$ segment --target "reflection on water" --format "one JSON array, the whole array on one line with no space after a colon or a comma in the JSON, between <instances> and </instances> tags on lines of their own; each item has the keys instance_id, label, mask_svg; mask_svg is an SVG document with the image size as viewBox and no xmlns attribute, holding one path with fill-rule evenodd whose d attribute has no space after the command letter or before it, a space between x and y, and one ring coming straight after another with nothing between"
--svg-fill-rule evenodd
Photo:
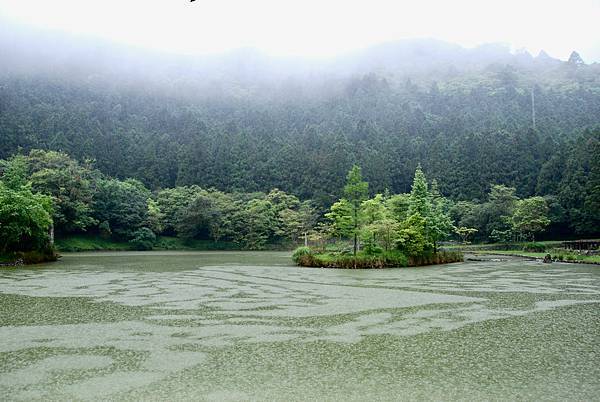
<instances>
[{"instance_id":1,"label":"reflection on water","mask_svg":"<svg viewBox=\"0 0 600 402\"><path fill-rule=\"evenodd\" d=\"M56 265L0 270L0 399L190 399L221 400L275 399L279 400L342 399L597 399L600 394L599 310L600 274L597 267L529 262L518 260L474 262L424 268L352 271L291 268L286 253L103 253L69 255Z\"/></svg>"}]
</instances>

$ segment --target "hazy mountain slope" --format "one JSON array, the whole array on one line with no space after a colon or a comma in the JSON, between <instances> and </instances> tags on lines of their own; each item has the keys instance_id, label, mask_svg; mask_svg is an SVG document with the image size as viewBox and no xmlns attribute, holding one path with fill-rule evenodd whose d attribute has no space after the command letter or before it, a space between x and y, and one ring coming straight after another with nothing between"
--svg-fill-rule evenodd
<instances>
[{"instance_id":1,"label":"hazy mountain slope","mask_svg":"<svg viewBox=\"0 0 600 402\"><path fill-rule=\"evenodd\" d=\"M338 195L345 173L353 162L361 163L374 191L406 191L417 163L421 162L429 177L438 178L445 193L459 199L482 198L492 181L516 186L520 195L535 194L540 169L584 130L600 124L600 66L561 62L543 54L533 57L525 53L511 54L505 46L491 45L470 49L434 40L416 40L385 44L327 60L315 61L272 58L248 48L226 54L197 57L161 54L93 40L4 27L0 40L3 67L0 78L0 159L21 149L44 148L65 150L79 159L92 158L102 171L120 177L137 177L153 188L192 183L228 190L256 191L279 187L303 197L313 197L326 204ZM533 130L531 90L535 96L536 130Z\"/></svg>"}]
</instances>

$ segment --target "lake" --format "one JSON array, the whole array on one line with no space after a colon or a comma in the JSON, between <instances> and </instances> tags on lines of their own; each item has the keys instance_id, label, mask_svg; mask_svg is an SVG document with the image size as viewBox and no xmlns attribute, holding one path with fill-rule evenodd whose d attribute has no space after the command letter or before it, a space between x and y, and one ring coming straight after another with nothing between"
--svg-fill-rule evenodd
<instances>
[{"instance_id":1,"label":"lake","mask_svg":"<svg viewBox=\"0 0 600 402\"><path fill-rule=\"evenodd\" d=\"M571 264L548 264L511 258L427 267L378 270L333 270L292 267L289 252L122 252L69 254L54 264L0 270L0 400L57 400L88 399L127 400L482 400L600 400L600 267Z\"/></svg>"}]
</instances>

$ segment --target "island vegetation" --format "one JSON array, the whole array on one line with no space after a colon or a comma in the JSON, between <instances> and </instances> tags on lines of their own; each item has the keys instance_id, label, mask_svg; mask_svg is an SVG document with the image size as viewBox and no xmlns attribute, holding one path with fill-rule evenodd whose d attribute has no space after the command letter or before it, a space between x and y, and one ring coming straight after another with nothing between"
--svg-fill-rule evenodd
<instances>
[{"instance_id":1,"label":"island vegetation","mask_svg":"<svg viewBox=\"0 0 600 402\"><path fill-rule=\"evenodd\" d=\"M325 238L336 238L341 242L333 247L326 247L324 241L320 250L314 250L306 246L297 249L292 256L297 265L313 267L354 268L376 268L427 265L462 261L463 257L461 251L439 251L438 246L439 241L444 239L454 230L448 211L448 203L439 192L437 182L433 181L430 189L420 166L416 170L410 194L391 195L387 193L368 198L368 183L363 181L360 167L355 164L348 173L346 184L343 191L343 197L331 206L330 211L324 215L329 222L325 229ZM339 246L344 238L353 239L350 251Z\"/></svg>"}]
</instances>

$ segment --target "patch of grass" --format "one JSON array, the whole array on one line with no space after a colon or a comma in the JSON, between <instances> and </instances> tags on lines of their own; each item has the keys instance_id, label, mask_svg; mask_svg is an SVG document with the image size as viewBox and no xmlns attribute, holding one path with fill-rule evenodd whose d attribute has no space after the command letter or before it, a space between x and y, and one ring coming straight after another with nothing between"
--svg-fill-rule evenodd
<instances>
[{"instance_id":1,"label":"patch of grass","mask_svg":"<svg viewBox=\"0 0 600 402\"><path fill-rule=\"evenodd\" d=\"M238 245L232 242L219 241L215 242L211 240L184 240L178 237L158 236L153 249L158 250L197 250L201 251L222 250L239 250L240 248Z\"/></svg>"},{"instance_id":2,"label":"patch of grass","mask_svg":"<svg viewBox=\"0 0 600 402\"><path fill-rule=\"evenodd\" d=\"M469 244L459 244L445 245L444 249L456 249L468 251L513 251L515 250L524 251L522 250L531 251L543 252L543 250L547 250L561 246L562 241L552 240L554 241L541 241L533 243L529 242L509 243L491 243ZM533 250L532 248L537 248L537 250Z\"/></svg>"},{"instance_id":3,"label":"patch of grass","mask_svg":"<svg viewBox=\"0 0 600 402\"><path fill-rule=\"evenodd\" d=\"M55 241L55 245L58 250L64 252L105 251L127 251L135 249L132 243L125 241L117 241L113 239L108 239L95 235L75 235L70 237L58 238ZM153 250L196 250L200 251L217 250L239 250L239 246L232 242L216 242L209 240L184 240L176 237L158 236L153 246Z\"/></svg>"},{"instance_id":4,"label":"patch of grass","mask_svg":"<svg viewBox=\"0 0 600 402\"><path fill-rule=\"evenodd\" d=\"M525 243L522 248L523 251L528 252L536 252L543 253L547 251L548 247L546 244L538 242L532 242L530 243Z\"/></svg>"},{"instance_id":5,"label":"patch of grass","mask_svg":"<svg viewBox=\"0 0 600 402\"><path fill-rule=\"evenodd\" d=\"M119 251L132 250L130 242L119 242L114 240L92 235L76 235L67 237L55 239L55 246L59 251L66 252L97 251Z\"/></svg>"}]
</instances>

